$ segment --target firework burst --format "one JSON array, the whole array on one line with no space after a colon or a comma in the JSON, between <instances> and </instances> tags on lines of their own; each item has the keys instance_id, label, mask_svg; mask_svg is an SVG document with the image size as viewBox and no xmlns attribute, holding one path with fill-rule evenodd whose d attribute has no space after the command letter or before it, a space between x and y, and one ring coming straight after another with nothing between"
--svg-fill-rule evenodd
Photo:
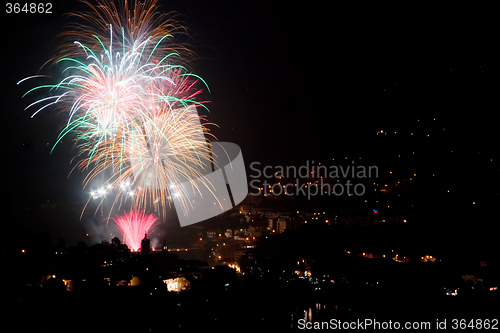
<instances>
[{"instance_id":1,"label":"firework burst","mask_svg":"<svg viewBox=\"0 0 500 333\"><path fill-rule=\"evenodd\" d=\"M54 63L64 65L59 82L55 84L39 86L28 91L25 95L39 89L48 89L51 95L34 102L26 108L38 107L33 116L49 106L59 107L68 115L68 119L58 138L54 147L65 137L73 135L79 158L78 167L89 172L85 181L85 186L99 174L110 174L102 188L91 192L90 199L102 199L113 189L117 189L113 205L118 203L120 208L126 198L131 198L132 209L151 207L162 214L172 196L182 196L183 191L180 184L203 176L203 171L209 167L212 159L206 137L210 135L205 118L198 116L197 109L207 109L204 101L199 101L198 96L202 91L198 86L202 79L188 70L185 61L192 53L185 45L173 43L173 34L186 30L165 14L158 14L155 1L124 3L118 6L112 2L103 0L94 6L87 2L90 8L89 12L71 14L87 23L70 24L72 29L63 33L65 41L54 59ZM187 213L189 209L189 199L183 205Z\"/></svg>"}]
</instances>

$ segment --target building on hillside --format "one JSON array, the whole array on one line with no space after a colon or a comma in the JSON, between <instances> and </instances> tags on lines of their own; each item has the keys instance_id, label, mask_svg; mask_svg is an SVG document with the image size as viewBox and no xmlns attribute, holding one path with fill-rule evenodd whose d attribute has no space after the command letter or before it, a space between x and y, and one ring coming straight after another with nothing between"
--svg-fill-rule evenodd
<instances>
[{"instance_id":1,"label":"building on hillside","mask_svg":"<svg viewBox=\"0 0 500 333\"><path fill-rule=\"evenodd\" d=\"M175 277L177 278L167 279L162 281L167 285L167 290L170 291L175 292L188 291L190 288L191 284L189 280L184 277Z\"/></svg>"}]
</instances>

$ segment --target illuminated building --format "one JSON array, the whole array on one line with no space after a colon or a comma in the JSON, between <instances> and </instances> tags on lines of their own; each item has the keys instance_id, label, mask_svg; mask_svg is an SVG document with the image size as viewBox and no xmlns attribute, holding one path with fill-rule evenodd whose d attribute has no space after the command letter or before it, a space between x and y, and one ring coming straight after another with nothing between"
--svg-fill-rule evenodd
<instances>
[{"instance_id":1,"label":"illuminated building","mask_svg":"<svg viewBox=\"0 0 500 333\"><path fill-rule=\"evenodd\" d=\"M167 285L167 290L170 291L176 292L185 291L189 290L190 288L191 283L184 277L176 277L178 278L167 279L162 281Z\"/></svg>"},{"instance_id":2,"label":"illuminated building","mask_svg":"<svg viewBox=\"0 0 500 333\"><path fill-rule=\"evenodd\" d=\"M280 216L277 218L269 218L268 220L267 227L268 231L276 233L281 233L288 228L287 227L290 223L290 219L287 217Z\"/></svg>"},{"instance_id":3,"label":"illuminated building","mask_svg":"<svg viewBox=\"0 0 500 333\"><path fill-rule=\"evenodd\" d=\"M208 230L207 233L207 237L213 239L211 238L216 238L218 234L218 231L216 230Z\"/></svg>"},{"instance_id":4,"label":"illuminated building","mask_svg":"<svg viewBox=\"0 0 500 333\"><path fill-rule=\"evenodd\" d=\"M276 224L277 233L282 233L283 231L287 229L287 220L283 219L278 219L277 223Z\"/></svg>"},{"instance_id":5,"label":"illuminated building","mask_svg":"<svg viewBox=\"0 0 500 333\"><path fill-rule=\"evenodd\" d=\"M62 281L66 287L67 290L71 292L75 291L74 290L74 284L73 280L70 280L62 279Z\"/></svg>"},{"instance_id":6,"label":"illuminated building","mask_svg":"<svg viewBox=\"0 0 500 333\"><path fill-rule=\"evenodd\" d=\"M138 286L142 283L141 282L137 276L134 276L130 281L130 286Z\"/></svg>"}]
</instances>

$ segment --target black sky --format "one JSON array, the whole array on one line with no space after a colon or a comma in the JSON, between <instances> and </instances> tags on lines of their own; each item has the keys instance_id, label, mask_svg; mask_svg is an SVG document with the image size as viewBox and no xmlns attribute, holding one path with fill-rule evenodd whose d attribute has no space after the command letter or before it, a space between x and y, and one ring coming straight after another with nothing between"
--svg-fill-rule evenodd
<instances>
[{"instance_id":1,"label":"black sky","mask_svg":"<svg viewBox=\"0 0 500 333\"><path fill-rule=\"evenodd\" d=\"M438 7L410 4L399 7L373 5L369 6L340 4L325 6L323 2L303 2L285 5L255 1L210 2L206 1L160 1L161 11L178 11L191 33L190 41L200 57L194 61L197 73L206 80L211 90L208 119L221 127L213 131L219 140L237 143L241 147L246 164L256 161L273 165L284 165L312 160L325 160L340 156L367 157L378 165L391 165L389 156L417 149L430 153L417 163L425 165L442 164L442 173L448 174L444 188L466 178L482 192L488 181L494 188L499 182L481 167L487 160L498 156L495 114L497 109L498 37L492 7ZM41 113L32 120L30 111L23 111L29 101L20 98L29 86L16 86L16 82L35 73L52 54L57 42L54 38L63 26L62 14L83 7L75 1L54 3L54 14L2 14L3 64L3 145L5 158L3 165L6 216L15 216L14 222L23 224L34 217L18 213L28 207L36 207L48 200L57 204L53 220L62 220L47 227L59 230L63 220L74 220L84 200L80 172L68 177L73 165L69 163L75 153L68 142L49 154L64 116L49 112ZM448 128L448 137L432 142L412 141L402 138L382 142L374 135L380 130L402 132L434 130L438 127ZM464 155L455 160L444 154L452 147ZM477 153L487 157L479 162ZM40 223L38 227L45 229L47 225ZM437 117L439 126L431 121Z\"/></svg>"}]
</instances>

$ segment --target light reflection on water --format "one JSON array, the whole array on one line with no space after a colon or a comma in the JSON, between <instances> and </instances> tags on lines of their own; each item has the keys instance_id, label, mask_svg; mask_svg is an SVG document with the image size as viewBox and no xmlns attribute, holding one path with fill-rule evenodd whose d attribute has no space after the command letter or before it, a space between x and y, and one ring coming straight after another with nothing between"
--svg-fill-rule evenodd
<instances>
[{"instance_id":1,"label":"light reflection on water","mask_svg":"<svg viewBox=\"0 0 500 333\"><path fill-rule=\"evenodd\" d=\"M298 329L298 321L302 319L307 323L308 322L322 321L323 320L327 321L333 318L335 318L335 314L339 312L339 305L334 304L330 305L325 303L316 303L311 306L304 306L302 307L298 306L294 307L291 316L291 322L290 329Z\"/></svg>"}]
</instances>

